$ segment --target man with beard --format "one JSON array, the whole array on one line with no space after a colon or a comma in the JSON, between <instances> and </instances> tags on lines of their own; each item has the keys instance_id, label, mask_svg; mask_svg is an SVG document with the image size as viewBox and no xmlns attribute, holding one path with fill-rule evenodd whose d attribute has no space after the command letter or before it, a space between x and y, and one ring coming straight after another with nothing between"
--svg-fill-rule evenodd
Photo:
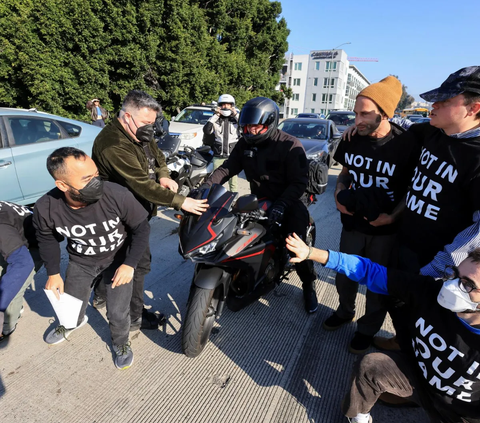
<instances>
[{"instance_id":1,"label":"man with beard","mask_svg":"<svg viewBox=\"0 0 480 423\"><path fill-rule=\"evenodd\" d=\"M470 251L458 267L447 268L442 279L405 272L385 267L362 257L309 247L294 233L287 240L287 248L297 255L290 260L295 263L308 259L316 261L328 268L346 275L353 280L380 294L393 296L405 301L404 314L406 336L400 340L401 351L377 352L366 355L355 363L349 390L342 403L342 411L352 423L372 423L371 410L381 395L385 393L408 399L423 407L432 422L441 423L480 423L480 248Z\"/></svg>"},{"instance_id":2,"label":"man with beard","mask_svg":"<svg viewBox=\"0 0 480 423\"><path fill-rule=\"evenodd\" d=\"M56 187L38 200L35 207L33 221L39 245L40 255L45 264L48 276L46 288L54 292L57 297L64 292L83 301L76 327L68 328L60 325L48 333L45 340L49 344L57 344L65 340L75 330L85 325L88 319L85 313L93 285L98 278L103 278L106 288L106 298L107 316L111 332L116 368L123 369L130 367L133 362L133 353L129 343L130 313L130 302L132 295L132 279L136 268L147 246L150 229L147 219L147 213L128 190L114 183L104 182L99 178L97 168L93 160L82 151L72 147L64 147L54 151L47 159L47 169L54 179ZM69 262L64 283L60 273L60 250L59 243L67 237L67 250L69 254Z\"/></svg>"},{"instance_id":3,"label":"man with beard","mask_svg":"<svg viewBox=\"0 0 480 423\"><path fill-rule=\"evenodd\" d=\"M340 251L367 257L383 265L388 265L398 230L398 218L404 206L404 197L407 191L420 150L414 138L397 125L389 122L400 99L402 92L401 82L393 76L389 76L379 82L369 86L358 94L354 110L357 132L352 138L352 142L341 141L334 158L344 166L338 177L335 195L337 208L340 212L343 226L340 243ZM366 297L366 314L358 320L357 331L349 346L350 353L360 354L368 349L376 332L380 329L386 314L384 300L376 293L368 291ZM340 303L338 308L323 324L324 329L332 331L353 320L355 313L355 302L358 288L358 284L339 272L336 277L336 285Z\"/></svg>"}]
</instances>

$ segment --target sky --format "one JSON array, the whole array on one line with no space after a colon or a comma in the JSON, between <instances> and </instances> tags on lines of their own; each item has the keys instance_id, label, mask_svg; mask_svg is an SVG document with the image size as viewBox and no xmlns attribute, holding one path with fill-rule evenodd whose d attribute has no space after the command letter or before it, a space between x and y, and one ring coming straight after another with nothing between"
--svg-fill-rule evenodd
<instances>
[{"instance_id":1,"label":"sky","mask_svg":"<svg viewBox=\"0 0 480 423\"><path fill-rule=\"evenodd\" d=\"M408 91L417 101L422 101L419 94L438 87L452 73L466 66L480 65L480 0L420 0L414 1L366 0L279 0L282 6L282 16L286 19L290 34L288 38L289 46L288 53L307 54L312 50L328 50L347 42L352 43L341 47L350 57L378 58L378 62L351 62L373 83L391 74L397 75Z\"/></svg>"}]
</instances>

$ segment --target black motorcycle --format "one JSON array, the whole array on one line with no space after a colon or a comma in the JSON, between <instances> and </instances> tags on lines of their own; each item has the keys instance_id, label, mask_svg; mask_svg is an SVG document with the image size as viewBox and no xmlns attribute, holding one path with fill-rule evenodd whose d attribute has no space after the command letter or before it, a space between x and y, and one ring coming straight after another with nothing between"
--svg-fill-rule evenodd
<instances>
[{"instance_id":1,"label":"black motorcycle","mask_svg":"<svg viewBox=\"0 0 480 423\"><path fill-rule=\"evenodd\" d=\"M181 140L177 137L166 135L158 139L157 144L159 148L165 154L167 166L170 171L170 176L178 185L178 194L187 196L191 190L201 185L213 171L213 154L209 146L203 146L196 149L186 146L185 145L184 150L179 150Z\"/></svg>"},{"instance_id":2,"label":"black motorcycle","mask_svg":"<svg viewBox=\"0 0 480 423\"><path fill-rule=\"evenodd\" d=\"M182 256L196 263L183 326L182 343L183 352L189 357L196 357L201 353L209 338L215 320L220 317L225 305L234 312L239 310L270 291L286 277L292 268L285 242L278 224L268 226L266 212L271 205L269 201L258 201L256 196L252 194L242 196L237 199L238 194L228 191L222 186L214 184L211 189L202 190L195 198L207 198L210 208L200 216L187 214L181 219L179 235L180 239L179 251ZM316 231L314 222L312 218L307 229L307 244L314 245Z\"/></svg>"}]
</instances>

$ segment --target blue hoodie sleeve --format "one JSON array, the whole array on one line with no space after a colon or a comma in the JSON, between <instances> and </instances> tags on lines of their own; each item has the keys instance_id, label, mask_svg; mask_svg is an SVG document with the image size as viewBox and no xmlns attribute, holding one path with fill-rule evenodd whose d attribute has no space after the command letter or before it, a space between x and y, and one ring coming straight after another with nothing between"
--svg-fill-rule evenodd
<instances>
[{"instance_id":1,"label":"blue hoodie sleeve","mask_svg":"<svg viewBox=\"0 0 480 423\"><path fill-rule=\"evenodd\" d=\"M34 268L34 262L28 250L24 245L11 253L6 259L7 263L6 272L0 280L0 311L5 311L8 306L24 284Z\"/></svg>"},{"instance_id":2,"label":"blue hoodie sleeve","mask_svg":"<svg viewBox=\"0 0 480 423\"><path fill-rule=\"evenodd\" d=\"M363 285L366 285L369 290L375 293L386 295L389 295L387 287L387 268L378 264L366 258L358 256L332 251L329 250L329 260L324 266L345 275L349 278Z\"/></svg>"}]
</instances>

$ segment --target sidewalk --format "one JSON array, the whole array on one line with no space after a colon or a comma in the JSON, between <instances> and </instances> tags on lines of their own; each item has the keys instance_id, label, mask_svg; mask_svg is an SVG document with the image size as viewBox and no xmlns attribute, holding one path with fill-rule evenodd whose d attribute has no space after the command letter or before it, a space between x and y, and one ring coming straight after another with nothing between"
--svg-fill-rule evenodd
<instances>
[{"instance_id":1,"label":"sidewalk","mask_svg":"<svg viewBox=\"0 0 480 423\"><path fill-rule=\"evenodd\" d=\"M159 217L151 220L152 271L146 278L147 305L168 315L168 323L158 331L135 332L131 338L135 361L130 369L121 372L115 368L110 350L110 334L104 311L99 312L89 306L87 310L89 324L70 335L69 342L49 346L42 340L53 326L53 312L43 291L47 275L43 268L35 278L35 284L26 292L25 311L16 331L7 341L0 344L0 419L1 423L20 422L96 423L111 422L212 423L216 422L275 423L343 423L347 421L340 413L340 404L349 382L351 368L356 357L348 352L348 344L355 331L355 324L348 325L335 332L322 331L321 324L338 305L333 272L317 265L318 281L316 287L320 304L318 312L309 316L304 311L301 284L295 273L284 283L255 303L236 313L226 310L214 328L210 341L201 355L192 360L181 353L181 326L194 266L178 254L177 221L173 216L173 210L159 211ZM316 246L338 250L340 223L333 199L333 191L339 167L331 169L328 190L310 210L317 226ZM391 409L377 405L372 412L375 423L386 422L425 423L429 420L421 409ZM364 294L358 296L358 311L364 310ZM245 180L239 180L242 192L249 188ZM63 249L62 273L68 263ZM392 326L388 320L383 327L388 332Z\"/></svg>"}]
</instances>

